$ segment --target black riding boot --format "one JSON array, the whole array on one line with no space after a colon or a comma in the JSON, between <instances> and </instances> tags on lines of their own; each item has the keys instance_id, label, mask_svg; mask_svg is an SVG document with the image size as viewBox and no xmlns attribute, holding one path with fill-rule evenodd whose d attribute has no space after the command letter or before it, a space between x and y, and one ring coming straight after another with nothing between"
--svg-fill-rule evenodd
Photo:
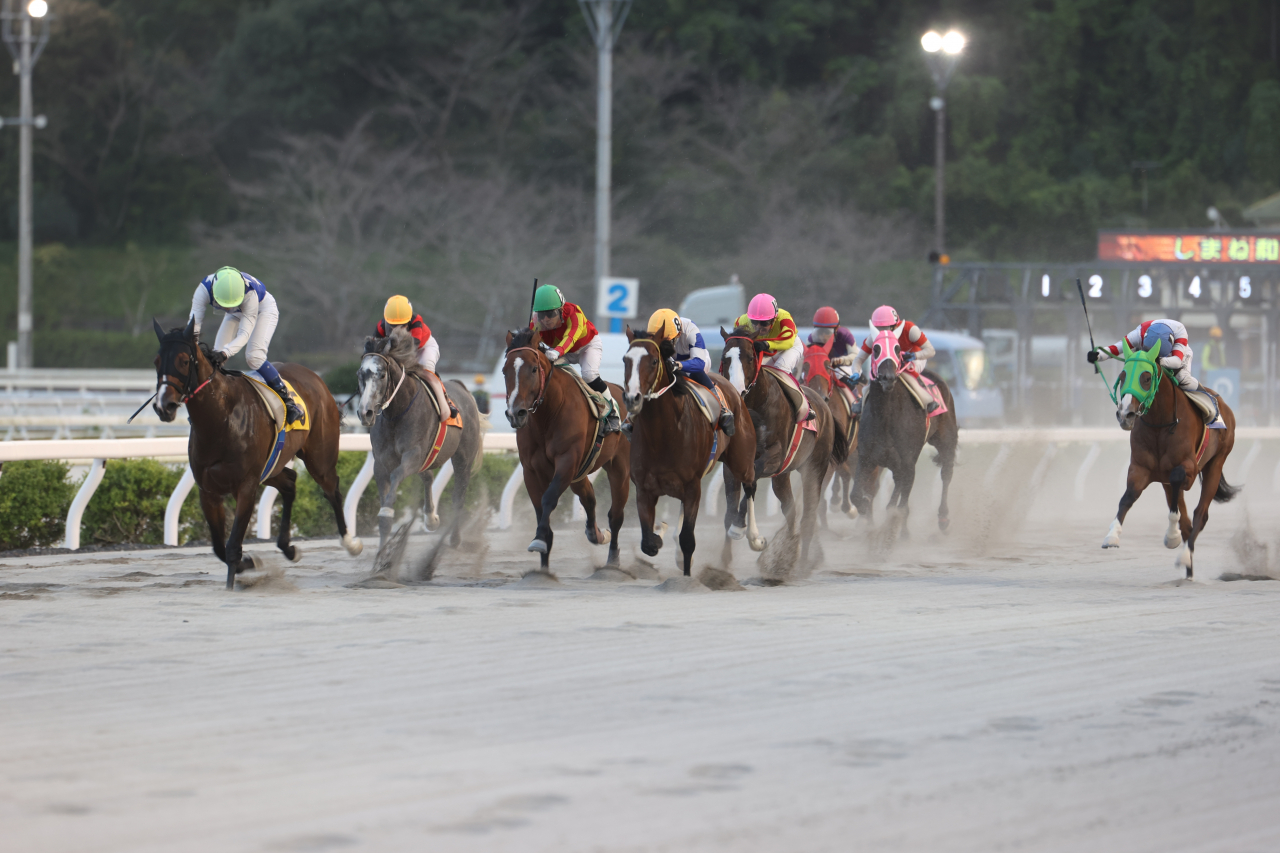
<instances>
[{"instance_id":1,"label":"black riding boot","mask_svg":"<svg viewBox=\"0 0 1280 853\"><path fill-rule=\"evenodd\" d=\"M730 409L724 408L721 413L718 422L720 429L724 432L726 436L732 437L736 431L734 414Z\"/></svg>"},{"instance_id":2,"label":"black riding boot","mask_svg":"<svg viewBox=\"0 0 1280 853\"><path fill-rule=\"evenodd\" d=\"M605 422L605 435L621 432L621 425L616 404L612 399L605 381L601 377L597 377L589 383L588 387L604 396L611 405Z\"/></svg>"},{"instance_id":3,"label":"black riding boot","mask_svg":"<svg viewBox=\"0 0 1280 853\"><path fill-rule=\"evenodd\" d=\"M301 409L294 401L283 381L277 373L273 382L267 379L267 384L279 395L284 403L286 416L286 424L303 421L303 414Z\"/></svg>"}]
</instances>

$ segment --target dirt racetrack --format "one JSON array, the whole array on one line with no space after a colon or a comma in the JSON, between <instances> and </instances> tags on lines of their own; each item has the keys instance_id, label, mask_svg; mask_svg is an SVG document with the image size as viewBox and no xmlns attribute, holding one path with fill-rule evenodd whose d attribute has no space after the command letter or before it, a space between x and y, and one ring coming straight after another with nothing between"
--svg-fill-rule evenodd
<instances>
[{"instance_id":1,"label":"dirt racetrack","mask_svg":"<svg viewBox=\"0 0 1280 853\"><path fill-rule=\"evenodd\" d=\"M353 561L333 542L303 543L304 559L278 579L228 594L215 560L203 548L0 560L0 847L7 851L771 851L1274 851L1280 848L1280 583L1219 577L1276 575L1276 502L1269 479L1275 457L1255 457L1256 481L1232 505L1217 506L1196 556L1202 583L1180 584L1162 539L1165 514L1154 489L1134 507L1119 551L1100 550L1123 476L1110 449L1097 464L1084 502L1073 501L1072 478L1084 447L1065 447L1036 473L1043 448L1009 461L1001 477L982 481L990 455L971 454L959 471L951 535L940 537L933 523L935 473L922 466L908 540L877 556L862 525L834 516L822 563L781 588L757 585L755 557L739 543L732 568L746 591L660 594L653 579L618 582L586 580L604 551L587 546L577 524L560 526L553 559L562 583L551 587L519 580L535 563L524 526L486 538L487 552L446 555L432 584L394 589L348 589L369 572L375 543ZM696 566L712 561L718 527L707 521ZM673 574L672 535L655 564L664 577ZM624 563L634 566L635 529L623 530ZM1035 473L1034 491L1017 486Z\"/></svg>"}]
</instances>

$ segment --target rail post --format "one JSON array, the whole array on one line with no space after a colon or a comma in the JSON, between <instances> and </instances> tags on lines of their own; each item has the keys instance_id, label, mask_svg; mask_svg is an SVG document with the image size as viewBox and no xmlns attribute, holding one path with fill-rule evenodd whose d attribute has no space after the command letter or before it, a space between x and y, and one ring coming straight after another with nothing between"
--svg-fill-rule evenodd
<instances>
[{"instance_id":1,"label":"rail post","mask_svg":"<svg viewBox=\"0 0 1280 853\"><path fill-rule=\"evenodd\" d=\"M102 458L94 458L86 477L71 504L66 521L65 536L63 547L72 550L78 550L80 546L80 527L83 514L88 503L99 486L105 474L105 466L106 460Z\"/></svg>"}]
</instances>

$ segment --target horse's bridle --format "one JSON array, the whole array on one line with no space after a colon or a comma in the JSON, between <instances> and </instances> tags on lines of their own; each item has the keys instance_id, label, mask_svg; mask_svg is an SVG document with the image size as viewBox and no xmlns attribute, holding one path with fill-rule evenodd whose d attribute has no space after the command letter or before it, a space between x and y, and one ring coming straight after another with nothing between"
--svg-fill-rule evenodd
<instances>
[{"instance_id":1,"label":"horse's bridle","mask_svg":"<svg viewBox=\"0 0 1280 853\"><path fill-rule=\"evenodd\" d=\"M164 369L166 365L162 365L158 370L158 378L157 395L161 386L169 386L180 395L179 403L184 405L193 398L205 387L210 384L217 371L216 366L209 378L194 388L191 387L195 379L194 366L198 364L196 345L186 340L173 340L162 343L177 344L188 348L190 359L189 367L185 375L174 373L183 379L184 384L180 386L169 378L169 374ZM171 359L168 364L172 364Z\"/></svg>"},{"instance_id":2,"label":"horse's bridle","mask_svg":"<svg viewBox=\"0 0 1280 853\"><path fill-rule=\"evenodd\" d=\"M527 408L530 415L534 414L543 402L548 375L544 370L541 359L537 358L533 359L537 368L539 376L539 386L537 396L532 404ZM542 356L541 352L533 347L518 347L507 351L508 360L513 353L527 351Z\"/></svg>"},{"instance_id":3,"label":"horse's bridle","mask_svg":"<svg viewBox=\"0 0 1280 853\"><path fill-rule=\"evenodd\" d=\"M642 394L644 400L652 400L660 397L677 384L677 377L673 374L670 382L660 390L656 390L663 376L665 365L661 355L660 345L654 340L643 338L632 339L632 344L643 344L653 346L659 365L648 390Z\"/></svg>"},{"instance_id":4,"label":"horse's bridle","mask_svg":"<svg viewBox=\"0 0 1280 853\"><path fill-rule=\"evenodd\" d=\"M381 414L395 397L408 374L407 369L402 365L397 365L401 367L402 374L394 389L390 393L385 400L380 403L376 408L375 415ZM375 352L365 354L375 356L380 358L389 365L397 364L384 354Z\"/></svg>"},{"instance_id":5,"label":"horse's bridle","mask_svg":"<svg viewBox=\"0 0 1280 853\"><path fill-rule=\"evenodd\" d=\"M748 342L751 346L751 350L755 358L755 367L754 376L749 384L744 380L745 387L742 393L744 396L751 391L761 375L761 369L762 355L755 350L755 339L744 335L731 335L725 338L725 343L727 346L730 341L739 340Z\"/></svg>"}]
</instances>

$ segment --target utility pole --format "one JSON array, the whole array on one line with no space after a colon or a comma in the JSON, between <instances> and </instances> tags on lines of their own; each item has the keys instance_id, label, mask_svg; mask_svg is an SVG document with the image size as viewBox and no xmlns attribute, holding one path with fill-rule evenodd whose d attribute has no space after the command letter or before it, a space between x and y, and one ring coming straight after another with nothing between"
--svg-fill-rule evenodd
<instances>
[{"instance_id":1,"label":"utility pole","mask_svg":"<svg viewBox=\"0 0 1280 853\"><path fill-rule=\"evenodd\" d=\"M928 103L936 116L935 137L935 245L929 260L936 263L944 263L946 258L945 243L945 93L961 53L967 43L962 33L952 30L943 35L931 30L922 36L921 41L935 86L935 93Z\"/></svg>"},{"instance_id":2,"label":"utility pole","mask_svg":"<svg viewBox=\"0 0 1280 853\"><path fill-rule=\"evenodd\" d=\"M32 255L32 127L43 128L47 125L46 116L32 116L32 69L47 43L49 32L48 6L46 0L29 0L18 13L13 10L14 0L5 0L3 11L0 15L0 34L14 59L14 73L20 77L20 117L0 119L0 126L17 125L19 129L19 216L18 239L18 367L28 368L33 366ZM33 20L40 23L39 36L33 36ZM13 25L15 21L19 24L19 33L15 35Z\"/></svg>"},{"instance_id":3,"label":"utility pole","mask_svg":"<svg viewBox=\"0 0 1280 853\"><path fill-rule=\"evenodd\" d=\"M595 286L599 290L601 279L610 276L611 168L612 58L614 47L633 0L578 0L598 53L596 193ZM602 305L596 304L596 318L601 319Z\"/></svg>"}]
</instances>

